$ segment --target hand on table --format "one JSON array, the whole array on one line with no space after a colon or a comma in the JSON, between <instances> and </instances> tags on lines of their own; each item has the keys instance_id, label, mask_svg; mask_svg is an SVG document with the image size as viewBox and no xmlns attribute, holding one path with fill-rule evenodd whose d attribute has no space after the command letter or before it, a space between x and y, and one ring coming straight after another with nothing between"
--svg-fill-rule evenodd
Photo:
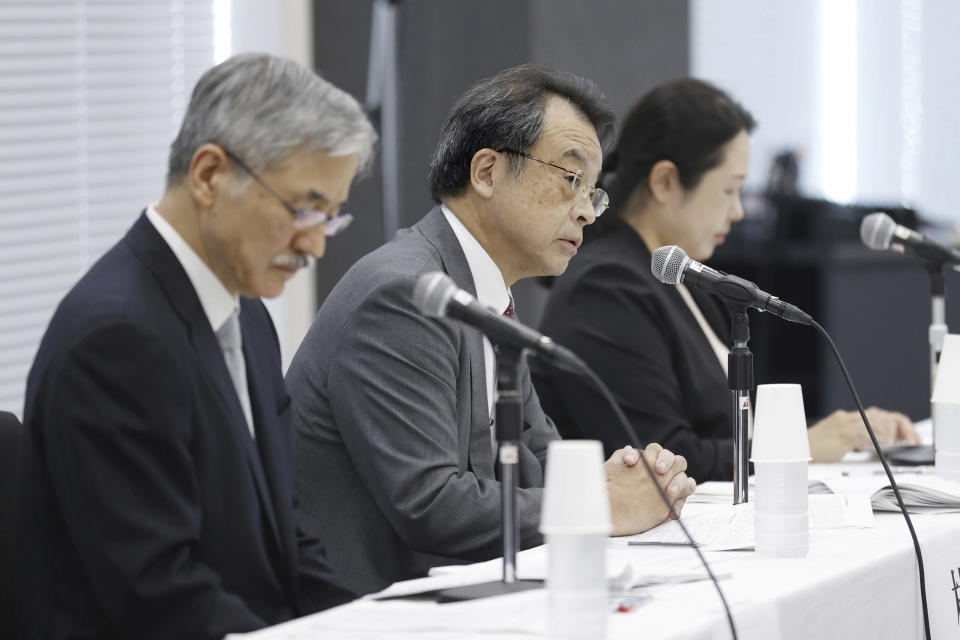
<instances>
[{"instance_id":1,"label":"hand on table","mask_svg":"<svg viewBox=\"0 0 960 640\"><path fill-rule=\"evenodd\" d=\"M808 431L812 458L814 462L834 462L840 460L849 451L864 449L872 449L872 444L859 412L838 410L816 423ZM915 445L923 444L911 420L902 413L871 407L866 410L867 417L881 446L885 446L898 442Z\"/></svg>"},{"instance_id":2,"label":"hand on table","mask_svg":"<svg viewBox=\"0 0 960 640\"><path fill-rule=\"evenodd\" d=\"M642 452L629 446L617 450L604 464L607 477L613 527L612 535L629 535L644 531L680 513L686 499L696 488L696 482L685 474L687 460L656 444L649 444ZM673 508L673 513L667 508L646 470L640 462L640 454L644 457L657 476L657 481L665 490Z\"/></svg>"}]
</instances>

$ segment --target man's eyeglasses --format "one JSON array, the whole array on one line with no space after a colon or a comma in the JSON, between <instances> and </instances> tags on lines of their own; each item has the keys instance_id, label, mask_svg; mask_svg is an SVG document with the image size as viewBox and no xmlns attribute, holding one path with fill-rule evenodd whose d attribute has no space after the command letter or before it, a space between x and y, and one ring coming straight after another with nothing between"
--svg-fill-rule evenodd
<instances>
[{"instance_id":1,"label":"man's eyeglasses","mask_svg":"<svg viewBox=\"0 0 960 640\"><path fill-rule=\"evenodd\" d=\"M233 162L247 173L284 206L294 217L294 225L296 229L303 229L324 223L324 232L326 237L332 237L338 234L348 227L353 220L353 216L345 211L332 216L322 211L310 208L297 209L284 199L255 172L251 169L238 157L227 149L221 146L224 152Z\"/></svg>"},{"instance_id":2,"label":"man's eyeglasses","mask_svg":"<svg viewBox=\"0 0 960 640\"><path fill-rule=\"evenodd\" d=\"M514 154L560 170L568 174L566 179L575 195L589 200L594 210L595 216L599 218L609 205L609 198L607 194L602 188L598 188L594 185L585 183L583 179L583 170L574 171L532 156L526 153L510 149L500 149L496 152Z\"/></svg>"}]
</instances>

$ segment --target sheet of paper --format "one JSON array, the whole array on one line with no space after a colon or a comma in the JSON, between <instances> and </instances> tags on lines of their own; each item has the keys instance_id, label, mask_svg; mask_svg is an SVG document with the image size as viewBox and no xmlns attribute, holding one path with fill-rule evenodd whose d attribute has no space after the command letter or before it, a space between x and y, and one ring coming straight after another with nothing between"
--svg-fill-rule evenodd
<instances>
[{"instance_id":1,"label":"sheet of paper","mask_svg":"<svg viewBox=\"0 0 960 640\"><path fill-rule=\"evenodd\" d=\"M752 502L739 505L719 506L682 517L684 525L697 545L705 547L710 550L729 550L753 547L753 531ZM650 544L681 544L689 542L677 521L671 521L660 525L644 533L626 537L627 544L633 543Z\"/></svg>"},{"instance_id":2,"label":"sheet of paper","mask_svg":"<svg viewBox=\"0 0 960 640\"><path fill-rule=\"evenodd\" d=\"M912 512L929 512L960 511L960 483L945 480L932 473L896 473L895 477L904 502ZM873 510L894 511L900 510L887 478L879 468L872 474L851 474L825 480L834 490L852 494L869 494Z\"/></svg>"},{"instance_id":3,"label":"sheet of paper","mask_svg":"<svg viewBox=\"0 0 960 640\"><path fill-rule=\"evenodd\" d=\"M726 481L707 481L697 485L696 492L687 499L687 503L701 503L729 505L733 505L733 483ZM828 493L832 492L829 486L821 480L812 478L808 483L808 492L811 494ZM756 490L754 477L750 477L748 484L748 494L754 495Z\"/></svg>"},{"instance_id":4,"label":"sheet of paper","mask_svg":"<svg viewBox=\"0 0 960 640\"><path fill-rule=\"evenodd\" d=\"M227 639L260 640L315 640L319 638L378 638L389 632L390 638L405 637L406 632L412 638L454 637L468 628L472 634L492 634L505 633L541 636L545 633L546 609L546 592L541 590L513 594L508 596L480 599L466 602L442 604L410 600L387 601L358 600L350 604L253 633L228 635Z\"/></svg>"},{"instance_id":5,"label":"sheet of paper","mask_svg":"<svg viewBox=\"0 0 960 640\"><path fill-rule=\"evenodd\" d=\"M690 548L636 547L621 546L609 549L607 556L608 569L615 566L620 572L608 582L612 593L624 593L636 588L709 580L709 576L699 558ZM711 557L709 561L711 569L718 580L730 577L732 573L731 558Z\"/></svg>"},{"instance_id":6,"label":"sheet of paper","mask_svg":"<svg viewBox=\"0 0 960 640\"><path fill-rule=\"evenodd\" d=\"M868 495L860 494L851 494L836 493L832 494L820 494L808 496L808 510L811 529L822 528L872 528L874 524L874 516Z\"/></svg>"},{"instance_id":7,"label":"sheet of paper","mask_svg":"<svg viewBox=\"0 0 960 640\"><path fill-rule=\"evenodd\" d=\"M721 551L754 548L754 503L749 503L720 507L719 505L683 518L684 524L698 546L711 551ZM808 495L808 510L811 528L873 527L873 513L868 499L863 495L825 494ZM676 545L686 543L687 539L677 522L671 520L647 532L626 538L627 543Z\"/></svg>"},{"instance_id":8,"label":"sheet of paper","mask_svg":"<svg viewBox=\"0 0 960 640\"><path fill-rule=\"evenodd\" d=\"M463 572L444 573L433 576L394 583L382 591L364 596L367 599L380 599L404 597L449 588L481 583L490 580L496 579L492 574L488 576L481 572Z\"/></svg>"},{"instance_id":9,"label":"sheet of paper","mask_svg":"<svg viewBox=\"0 0 960 640\"><path fill-rule=\"evenodd\" d=\"M492 560L469 565L449 565L433 567L429 572L430 576L456 575L466 577L471 580L482 581L482 579L494 580L502 577L502 558L497 558ZM516 570L518 579L542 579L546 576L547 558L547 549L545 545L520 551L516 558Z\"/></svg>"}]
</instances>

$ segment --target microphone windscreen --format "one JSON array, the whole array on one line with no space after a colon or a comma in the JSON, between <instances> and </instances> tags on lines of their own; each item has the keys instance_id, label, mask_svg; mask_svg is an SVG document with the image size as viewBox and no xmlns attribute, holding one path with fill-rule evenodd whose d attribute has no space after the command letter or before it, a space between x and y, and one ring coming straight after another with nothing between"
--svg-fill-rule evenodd
<instances>
[{"instance_id":1,"label":"microphone windscreen","mask_svg":"<svg viewBox=\"0 0 960 640\"><path fill-rule=\"evenodd\" d=\"M413 303L424 315L436 317L445 317L448 303L457 290L456 284L443 272L431 272L420 276L415 285L413 295Z\"/></svg>"},{"instance_id":2,"label":"microphone windscreen","mask_svg":"<svg viewBox=\"0 0 960 640\"><path fill-rule=\"evenodd\" d=\"M668 245L656 249L652 255L651 262L651 269L654 276L661 282L665 284L680 284L683 279L683 270L689 258L681 248L675 245Z\"/></svg>"},{"instance_id":3,"label":"microphone windscreen","mask_svg":"<svg viewBox=\"0 0 960 640\"><path fill-rule=\"evenodd\" d=\"M861 223L860 230L860 236L863 243L872 250L888 250L897 225L891 217L885 213L881 212L875 212L864 217Z\"/></svg>"}]
</instances>

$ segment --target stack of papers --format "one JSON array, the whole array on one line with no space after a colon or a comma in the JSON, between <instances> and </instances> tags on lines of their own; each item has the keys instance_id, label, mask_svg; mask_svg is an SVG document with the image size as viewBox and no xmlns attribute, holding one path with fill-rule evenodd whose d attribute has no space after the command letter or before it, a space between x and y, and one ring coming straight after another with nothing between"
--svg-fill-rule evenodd
<instances>
[{"instance_id":1,"label":"stack of papers","mask_svg":"<svg viewBox=\"0 0 960 640\"><path fill-rule=\"evenodd\" d=\"M874 511L899 511L898 503L887 478L881 469L867 468L864 473L852 473L822 480L809 480L808 490L811 497L843 494L848 497L844 499L850 504L859 501L852 496L867 496ZM909 511L915 513L960 512L960 483L945 480L931 473L897 473L895 477L903 500ZM722 505L731 505L733 498L732 482L708 481L698 485L696 492L687 499L687 503L702 503ZM861 524L818 525L811 519L811 527L826 526L872 526L862 524L861 515L855 521ZM748 488L751 495L756 494L752 476ZM811 499L810 508L812 513L815 503Z\"/></svg>"},{"instance_id":2,"label":"stack of papers","mask_svg":"<svg viewBox=\"0 0 960 640\"><path fill-rule=\"evenodd\" d=\"M749 502L739 505L717 506L687 515L682 515L683 522L697 546L712 551L722 551L754 548L754 504ZM865 496L843 494L809 495L808 505L809 523L810 529L845 528L870 528L874 526L873 514L870 503ZM689 544L688 539L676 521L670 521L641 534L616 539L630 546L673 546Z\"/></svg>"},{"instance_id":3,"label":"stack of papers","mask_svg":"<svg viewBox=\"0 0 960 640\"><path fill-rule=\"evenodd\" d=\"M897 483L905 505L910 513L932 513L960 511L960 483L948 481L931 474L896 474ZM894 493L885 475L873 475L830 479L825 482L834 490L869 495L872 508L877 511L900 511L899 506Z\"/></svg>"},{"instance_id":4,"label":"stack of papers","mask_svg":"<svg viewBox=\"0 0 960 640\"><path fill-rule=\"evenodd\" d=\"M909 512L947 512L960 510L960 496L932 487L913 484L898 483L901 497ZM891 485L887 485L872 495L871 502L874 509L880 511L899 511L900 508Z\"/></svg>"},{"instance_id":5,"label":"stack of papers","mask_svg":"<svg viewBox=\"0 0 960 640\"><path fill-rule=\"evenodd\" d=\"M663 550L648 555L638 554L635 547L628 547L626 543L631 537L610 538L606 562L606 570L610 588L614 593L625 592L637 587L690 582L709 579L698 557L688 550L676 550L676 554ZM429 590L499 579L502 575L502 559L497 559L472 565L456 565L433 567L430 571L430 577L392 585L385 590L365 597L369 599L390 598L419 593ZM546 580L548 575L548 548L546 544L517 553L517 579L528 580ZM711 565L717 578L729 577L730 572L722 562L711 560Z\"/></svg>"},{"instance_id":6,"label":"stack of papers","mask_svg":"<svg viewBox=\"0 0 960 640\"><path fill-rule=\"evenodd\" d=\"M733 483L722 481L707 481L698 484L695 493L687 499L687 503L702 503L731 505L733 501ZM810 480L808 484L808 494L830 494L835 492L826 482L821 480ZM748 494L752 496L756 492L754 478L750 477L748 485Z\"/></svg>"}]
</instances>

